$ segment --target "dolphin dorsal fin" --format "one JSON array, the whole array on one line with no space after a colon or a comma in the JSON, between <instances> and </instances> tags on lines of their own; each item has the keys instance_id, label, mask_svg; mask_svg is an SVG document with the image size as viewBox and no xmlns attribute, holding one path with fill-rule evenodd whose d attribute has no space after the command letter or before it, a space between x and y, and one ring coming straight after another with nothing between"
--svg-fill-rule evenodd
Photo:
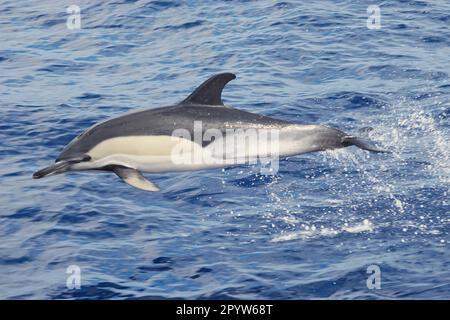
<instances>
[{"instance_id":1,"label":"dolphin dorsal fin","mask_svg":"<svg viewBox=\"0 0 450 320\"><path fill-rule=\"evenodd\" d=\"M203 83L190 95L186 99L181 102L181 104L193 104L210 105L214 105L223 106L221 96L223 89L228 82L236 78L235 74L229 73L221 73L211 77Z\"/></svg>"}]
</instances>

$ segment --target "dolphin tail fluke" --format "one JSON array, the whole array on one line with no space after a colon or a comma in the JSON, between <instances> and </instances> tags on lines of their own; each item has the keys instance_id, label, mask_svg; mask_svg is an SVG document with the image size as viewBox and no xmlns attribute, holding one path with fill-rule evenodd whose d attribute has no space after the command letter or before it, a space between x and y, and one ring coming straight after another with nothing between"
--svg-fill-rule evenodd
<instances>
[{"instance_id":1,"label":"dolphin tail fluke","mask_svg":"<svg viewBox=\"0 0 450 320\"><path fill-rule=\"evenodd\" d=\"M378 153L391 153L391 151L386 150L379 147L373 142L367 139L357 137L353 136L346 136L342 138L342 141L345 146L349 146L353 145L365 150Z\"/></svg>"},{"instance_id":2,"label":"dolphin tail fluke","mask_svg":"<svg viewBox=\"0 0 450 320\"><path fill-rule=\"evenodd\" d=\"M126 183L132 186L141 190L152 192L157 192L161 190L154 184L143 176L142 173L135 169L126 167L121 167L117 166L112 169L114 173L115 173Z\"/></svg>"}]
</instances>

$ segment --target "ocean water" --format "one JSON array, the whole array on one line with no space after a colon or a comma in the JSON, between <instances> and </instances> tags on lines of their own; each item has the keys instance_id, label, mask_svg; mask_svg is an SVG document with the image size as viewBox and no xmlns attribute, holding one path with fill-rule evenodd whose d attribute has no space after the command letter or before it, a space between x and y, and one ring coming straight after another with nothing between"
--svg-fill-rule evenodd
<instances>
[{"instance_id":1,"label":"ocean water","mask_svg":"<svg viewBox=\"0 0 450 320\"><path fill-rule=\"evenodd\" d=\"M69 1L0 1L0 299L111 299L144 298L229 299L450 299L449 211L450 163L449 159L450 61L450 3L445 0L419 1L264 1L76 1L81 10L81 29L70 30L67 25ZM193 172L148 175L163 191L149 194L129 187L112 174L95 172L70 173L33 181L32 172L51 163L70 140L96 122L137 109L169 105L185 98L201 82L218 72L234 72L238 77L224 89L224 102L237 108L292 121L327 124L351 133L368 126L375 129L365 134L394 153L374 155L353 147L335 151L308 154L283 160L276 175L262 175L257 165ZM367 28L368 5L380 5L381 29ZM372 266L379 267L379 289L366 286ZM80 289L70 287L74 275L67 271L80 270Z\"/></svg>"}]
</instances>

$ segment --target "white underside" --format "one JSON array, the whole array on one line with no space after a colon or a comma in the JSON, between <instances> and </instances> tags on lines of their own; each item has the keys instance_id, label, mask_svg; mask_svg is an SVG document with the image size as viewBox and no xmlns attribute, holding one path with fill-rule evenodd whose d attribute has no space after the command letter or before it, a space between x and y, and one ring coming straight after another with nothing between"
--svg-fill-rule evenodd
<instances>
[{"instance_id":1,"label":"white underside","mask_svg":"<svg viewBox=\"0 0 450 320\"><path fill-rule=\"evenodd\" d=\"M215 137L214 141L204 148L199 144L183 138L170 136L135 136L117 137L103 141L88 152L92 159L91 161L74 164L71 170L86 170L100 168L111 165L118 165L136 169L140 171L150 173L176 171L185 171L224 167L255 162L262 159L272 159L305 153L317 150L314 135L309 134L318 126L303 126L293 125L280 129L272 130L260 129L250 132L236 132L232 134L227 134L225 138Z\"/></svg>"}]
</instances>

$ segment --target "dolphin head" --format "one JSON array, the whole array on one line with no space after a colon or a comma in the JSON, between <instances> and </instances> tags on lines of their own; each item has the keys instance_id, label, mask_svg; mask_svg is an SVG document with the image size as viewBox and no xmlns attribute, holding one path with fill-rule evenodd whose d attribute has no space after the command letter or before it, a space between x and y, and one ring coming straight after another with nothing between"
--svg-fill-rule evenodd
<instances>
[{"instance_id":1,"label":"dolphin head","mask_svg":"<svg viewBox=\"0 0 450 320\"><path fill-rule=\"evenodd\" d=\"M84 151L82 140L82 134L70 142L63 150L60 154L55 161L55 163L34 173L33 178L37 179L56 174L62 173L70 170L74 164L91 160L91 157L87 154Z\"/></svg>"}]
</instances>

